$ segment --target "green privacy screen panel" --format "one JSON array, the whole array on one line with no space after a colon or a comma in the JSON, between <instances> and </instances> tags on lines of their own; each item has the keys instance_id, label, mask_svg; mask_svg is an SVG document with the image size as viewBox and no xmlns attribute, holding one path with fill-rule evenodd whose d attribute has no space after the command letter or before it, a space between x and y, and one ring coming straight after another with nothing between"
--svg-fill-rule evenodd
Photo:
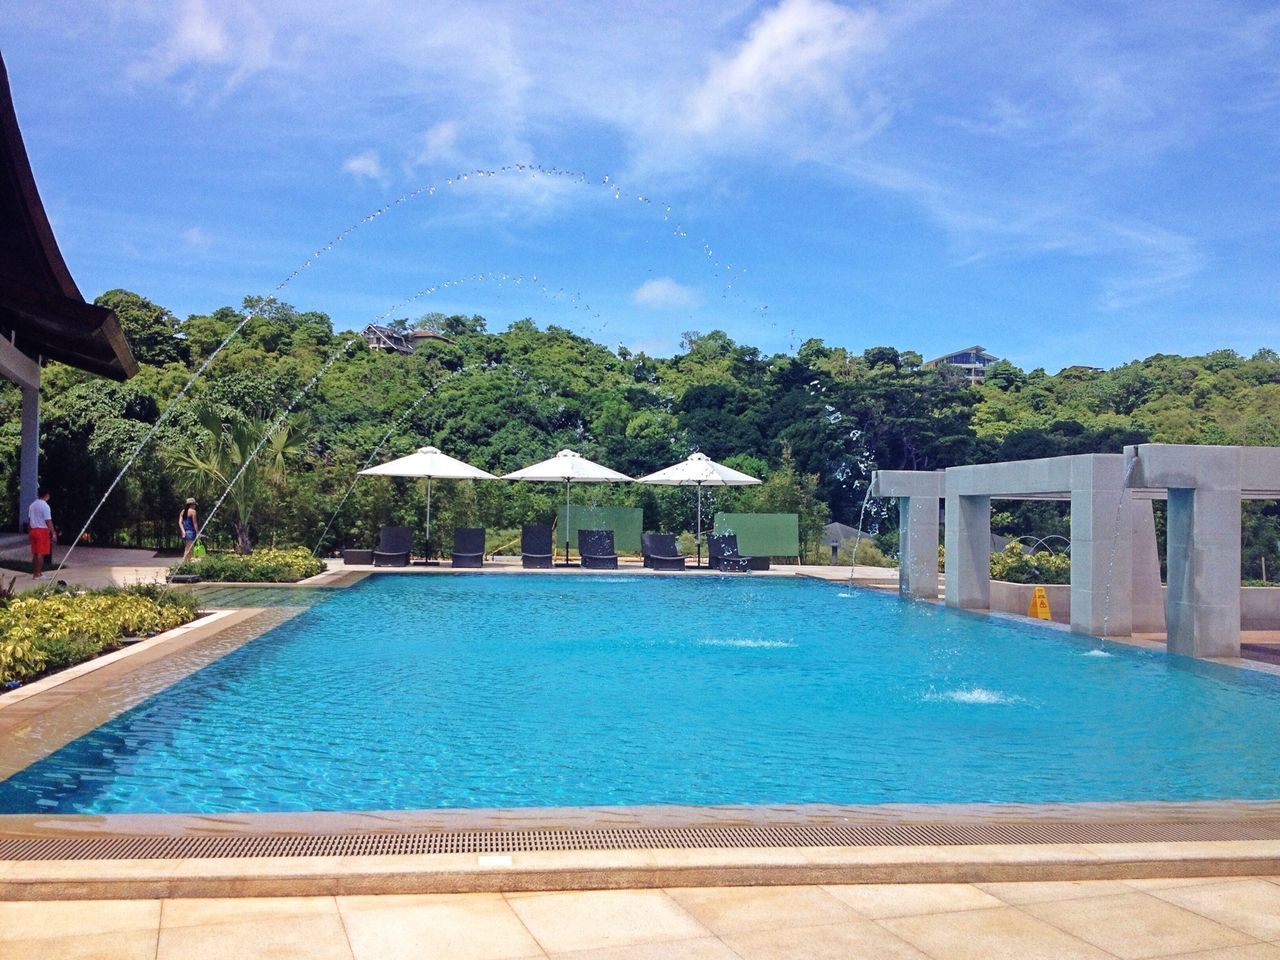
<instances>
[{"instance_id":1,"label":"green privacy screen panel","mask_svg":"<svg viewBox=\"0 0 1280 960\"><path fill-rule=\"evenodd\" d=\"M643 512L640 508L571 505L569 523L565 524L565 506L558 507L557 534L557 545L562 548L566 543L565 533L569 534L568 545L576 550L578 530L613 530L616 548L617 552L639 553L641 549L641 537L643 522Z\"/></svg>"},{"instance_id":2,"label":"green privacy screen panel","mask_svg":"<svg viewBox=\"0 0 1280 960\"><path fill-rule=\"evenodd\" d=\"M736 533L740 554L747 556L799 557L798 515L786 513L770 514L744 513L716 513L714 519L714 533Z\"/></svg>"}]
</instances>

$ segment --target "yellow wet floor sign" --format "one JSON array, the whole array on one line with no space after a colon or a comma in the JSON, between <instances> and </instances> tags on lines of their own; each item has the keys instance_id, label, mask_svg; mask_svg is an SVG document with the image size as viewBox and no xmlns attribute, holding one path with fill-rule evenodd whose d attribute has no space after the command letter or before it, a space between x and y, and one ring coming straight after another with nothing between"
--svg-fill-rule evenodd
<instances>
[{"instance_id":1,"label":"yellow wet floor sign","mask_svg":"<svg viewBox=\"0 0 1280 960\"><path fill-rule=\"evenodd\" d=\"M1042 586L1035 586L1027 613L1028 617L1048 620L1052 620L1046 589Z\"/></svg>"}]
</instances>

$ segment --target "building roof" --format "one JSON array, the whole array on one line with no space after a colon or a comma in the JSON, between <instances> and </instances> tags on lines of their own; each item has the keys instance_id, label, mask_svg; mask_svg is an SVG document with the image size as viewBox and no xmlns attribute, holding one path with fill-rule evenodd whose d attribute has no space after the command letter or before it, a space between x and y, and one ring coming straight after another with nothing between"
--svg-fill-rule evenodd
<instances>
[{"instance_id":1,"label":"building roof","mask_svg":"<svg viewBox=\"0 0 1280 960\"><path fill-rule=\"evenodd\" d=\"M410 354L414 353L414 348L408 337L404 334L385 326L374 324L370 324L361 332L371 347L389 350L405 354Z\"/></svg>"},{"instance_id":2,"label":"building roof","mask_svg":"<svg viewBox=\"0 0 1280 960\"><path fill-rule=\"evenodd\" d=\"M409 337L415 340L436 340L447 343L456 343L453 339L437 332L427 329L415 329L409 333Z\"/></svg>"},{"instance_id":3,"label":"building roof","mask_svg":"<svg viewBox=\"0 0 1280 960\"><path fill-rule=\"evenodd\" d=\"M993 362L1000 359L986 352L986 348L980 345L972 346L958 349L926 362L924 366L931 366L946 362L950 362L951 358L959 354L970 353L980 355L989 362Z\"/></svg>"},{"instance_id":4,"label":"building roof","mask_svg":"<svg viewBox=\"0 0 1280 960\"><path fill-rule=\"evenodd\" d=\"M36 187L15 112L5 65L0 55L0 335L11 339L17 348L33 358L44 357L120 381L135 375L138 368L114 312L85 302L61 254Z\"/></svg>"}]
</instances>

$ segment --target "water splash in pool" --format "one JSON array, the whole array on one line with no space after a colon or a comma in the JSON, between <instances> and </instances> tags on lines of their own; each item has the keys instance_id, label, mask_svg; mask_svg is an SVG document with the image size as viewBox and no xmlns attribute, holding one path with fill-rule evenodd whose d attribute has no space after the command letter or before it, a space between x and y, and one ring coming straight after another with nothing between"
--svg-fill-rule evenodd
<instances>
[{"instance_id":1,"label":"water splash in pool","mask_svg":"<svg viewBox=\"0 0 1280 960\"><path fill-rule=\"evenodd\" d=\"M971 687L939 692L930 690L921 698L929 702L952 702L982 705L1013 704L1022 702L1023 698L1010 694L981 687Z\"/></svg>"},{"instance_id":2,"label":"water splash in pool","mask_svg":"<svg viewBox=\"0 0 1280 960\"><path fill-rule=\"evenodd\" d=\"M699 646L722 647L748 649L784 649L793 648L797 645L791 641L756 639L701 639L696 641Z\"/></svg>"}]
</instances>

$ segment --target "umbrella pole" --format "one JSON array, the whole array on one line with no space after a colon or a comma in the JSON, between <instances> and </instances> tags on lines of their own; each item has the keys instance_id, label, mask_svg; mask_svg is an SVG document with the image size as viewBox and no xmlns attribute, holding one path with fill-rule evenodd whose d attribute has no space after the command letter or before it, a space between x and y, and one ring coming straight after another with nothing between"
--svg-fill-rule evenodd
<instances>
[{"instance_id":1,"label":"umbrella pole","mask_svg":"<svg viewBox=\"0 0 1280 960\"><path fill-rule=\"evenodd\" d=\"M565 545L565 565L570 566L569 551L569 534L570 518L569 514L570 508L570 480L566 479L565 523L564 527Z\"/></svg>"},{"instance_id":2,"label":"umbrella pole","mask_svg":"<svg viewBox=\"0 0 1280 960\"><path fill-rule=\"evenodd\" d=\"M702 509L702 484L698 482L697 487L698 494L697 505L697 533L696 537L697 551L697 566L701 568L701 539L702 533L701 529Z\"/></svg>"},{"instance_id":3,"label":"umbrella pole","mask_svg":"<svg viewBox=\"0 0 1280 960\"><path fill-rule=\"evenodd\" d=\"M433 477L428 476L428 491L426 521L426 560L429 565L431 560L430 553L431 539L430 541L431 519L431 505Z\"/></svg>"}]
</instances>

